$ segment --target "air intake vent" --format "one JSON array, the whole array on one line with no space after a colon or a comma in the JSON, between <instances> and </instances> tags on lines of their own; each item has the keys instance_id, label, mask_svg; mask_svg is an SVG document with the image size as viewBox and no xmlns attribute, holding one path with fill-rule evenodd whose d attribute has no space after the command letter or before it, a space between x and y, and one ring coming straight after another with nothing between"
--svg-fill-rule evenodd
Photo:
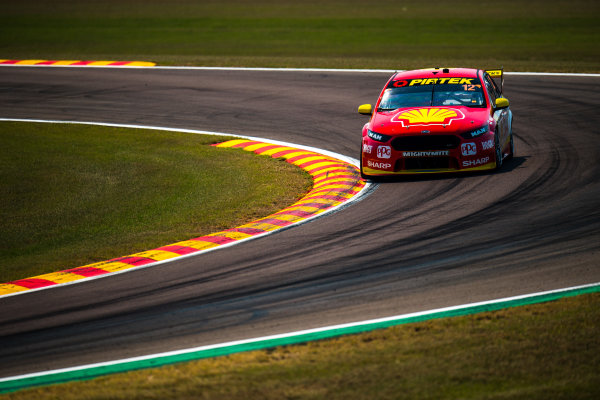
<instances>
[{"instance_id":1,"label":"air intake vent","mask_svg":"<svg viewBox=\"0 0 600 400\"><path fill-rule=\"evenodd\" d=\"M451 159L447 157L425 157L427 158L422 158L404 159L404 169L409 170L436 169L454 169L455 167L451 161Z\"/></svg>"}]
</instances>

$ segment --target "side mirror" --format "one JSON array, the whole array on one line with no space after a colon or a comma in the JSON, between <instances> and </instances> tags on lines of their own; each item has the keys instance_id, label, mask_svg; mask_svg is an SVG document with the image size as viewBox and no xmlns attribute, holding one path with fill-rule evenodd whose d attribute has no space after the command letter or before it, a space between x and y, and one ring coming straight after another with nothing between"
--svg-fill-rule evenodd
<instances>
[{"instance_id":1,"label":"side mirror","mask_svg":"<svg viewBox=\"0 0 600 400\"><path fill-rule=\"evenodd\" d=\"M509 100L505 98L501 97L502 98L497 98L495 102L495 105L497 109L500 109L509 107Z\"/></svg>"},{"instance_id":2,"label":"side mirror","mask_svg":"<svg viewBox=\"0 0 600 400\"><path fill-rule=\"evenodd\" d=\"M372 105L370 104L363 104L358 107L358 113L364 115L371 115L372 113Z\"/></svg>"}]
</instances>

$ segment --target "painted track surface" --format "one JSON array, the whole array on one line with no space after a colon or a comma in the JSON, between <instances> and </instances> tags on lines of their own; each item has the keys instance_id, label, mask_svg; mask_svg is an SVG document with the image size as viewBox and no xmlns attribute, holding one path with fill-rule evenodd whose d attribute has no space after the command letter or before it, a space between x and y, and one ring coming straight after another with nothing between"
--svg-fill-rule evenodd
<instances>
[{"instance_id":1,"label":"painted track surface","mask_svg":"<svg viewBox=\"0 0 600 400\"><path fill-rule=\"evenodd\" d=\"M0 303L0 377L74 365L411 312L600 281L598 257L600 238L600 118L598 114L600 77L507 76L504 89L515 114L517 157L506 165L501 173L451 177L410 179L384 183L365 200L328 217L264 238L178 262L81 284L2 299ZM236 133L315 146L357 157L362 117L355 113L357 104L373 102L389 74L294 72L4 68L0 70L0 117L58 119L155 125Z\"/></svg>"}]
</instances>

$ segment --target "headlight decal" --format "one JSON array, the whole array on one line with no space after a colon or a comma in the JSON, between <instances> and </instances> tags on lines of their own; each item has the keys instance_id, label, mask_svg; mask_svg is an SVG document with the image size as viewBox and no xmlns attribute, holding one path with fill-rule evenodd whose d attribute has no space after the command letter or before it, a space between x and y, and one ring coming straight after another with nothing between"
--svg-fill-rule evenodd
<instances>
[{"instance_id":1,"label":"headlight decal","mask_svg":"<svg viewBox=\"0 0 600 400\"><path fill-rule=\"evenodd\" d=\"M390 140L391 136L377 133L370 130L368 130L368 137L376 141L381 142L386 142Z\"/></svg>"},{"instance_id":2,"label":"headlight decal","mask_svg":"<svg viewBox=\"0 0 600 400\"><path fill-rule=\"evenodd\" d=\"M480 136L488 132L489 132L489 127L485 125L475 130L461 134L462 137L466 139L472 139Z\"/></svg>"}]
</instances>

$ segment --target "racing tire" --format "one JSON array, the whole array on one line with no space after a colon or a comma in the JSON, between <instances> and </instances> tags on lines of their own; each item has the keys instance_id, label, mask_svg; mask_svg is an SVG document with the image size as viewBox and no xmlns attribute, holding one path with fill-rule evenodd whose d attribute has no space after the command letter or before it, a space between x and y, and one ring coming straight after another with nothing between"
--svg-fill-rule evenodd
<instances>
[{"instance_id":1,"label":"racing tire","mask_svg":"<svg viewBox=\"0 0 600 400\"><path fill-rule=\"evenodd\" d=\"M359 158L360 170L360 175L363 180L368 180L372 179L372 177L368 175L366 175L363 171L363 165L362 154L362 150Z\"/></svg>"},{"instance_id":2,"label":"racing tire","mask_svg":"<svg viewBox=\"0 0 600 400\"><path fill-rule=\"evenodd\" d=\"M500 146L499 136L497 132L496 131L494 135L495 155L495 161L496 165L495 169L496 171L501 169L503 162L503 154L502 149Z\"/></svg>"},{"instance_id":3,"label":"racing tire","mask_svg":"<svg viewBox=\"0 0 600 400\"><path fill-rule=\"evenodd\" d=\"M510 128L510 136L509 151L510 151L507 157L507 160L513 159L514 158L515 150L514 144L513 125L513 121L514 119L511 113Z\"/></svg>"},{"instance_id":4,"label":"racing tire","mask_svg":"<svg viewBox=\"0 0 600 400\"><path fill-rule=\"evenodd\" d=\"M510 151L507 157L507 160L509 160L513 158L515 153L514 146L514 140L512 131L511 130L510 136L509 151Z\"/></svg>"}]
</instances>

